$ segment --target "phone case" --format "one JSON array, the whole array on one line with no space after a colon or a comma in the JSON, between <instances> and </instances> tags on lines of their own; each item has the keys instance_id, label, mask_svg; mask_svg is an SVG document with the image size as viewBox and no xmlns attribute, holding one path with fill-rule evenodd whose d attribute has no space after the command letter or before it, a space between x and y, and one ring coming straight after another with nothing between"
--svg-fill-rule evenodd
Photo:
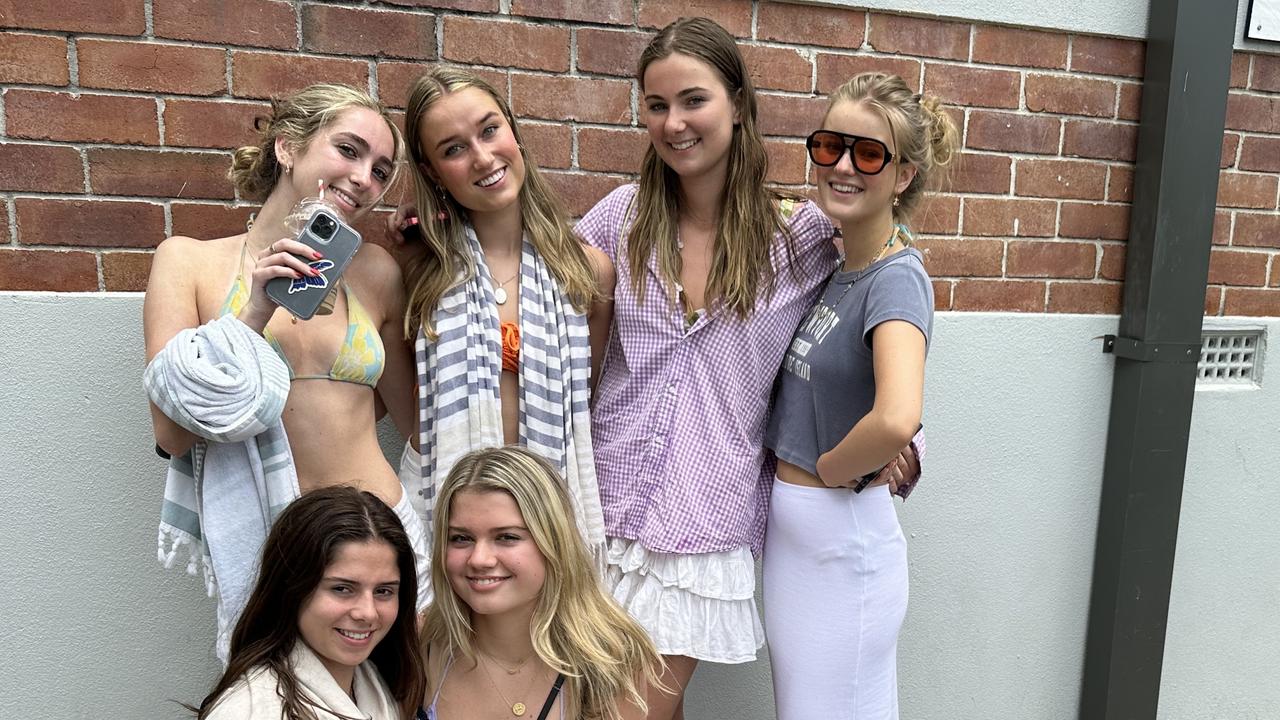
<instances>
[{"instance_id":1,"label":"phone case","mask_svg":"<svg viewBox=\"0 0 1280 720\"><path fill-rule=\"evenodd\" d=\"M313 268L319 271L319 275L299 278L275 278L267 282L266 293L272 300L298 318L305 319L313 317L326 296L334 287L361 244L361 236L335 213L324 207L317 207L311 212L297 237L298 241L320 252L323 259L299 258Z\"/></svg>"}]
</instances>

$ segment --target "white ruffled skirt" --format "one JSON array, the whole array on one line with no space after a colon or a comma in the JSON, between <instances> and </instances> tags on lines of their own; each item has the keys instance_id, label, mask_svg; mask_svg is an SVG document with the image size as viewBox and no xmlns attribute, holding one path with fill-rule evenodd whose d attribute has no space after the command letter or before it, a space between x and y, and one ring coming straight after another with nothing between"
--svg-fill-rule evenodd
<instances>
[{"instance_id":1,"label":"white ruffled skirt","mask_svg":"<svg viewBox=\"0 0 1280 720\"><path fill-rule=\"evenodd\" d=\"M649 550L638 541L612 537L608 540L608 570L606 579L614 597L648 633L661 654L691 657L705 661L730 664L750 662L756 659L756 651L764 645L765 637L755 599L755 564L748 545L722 552L698 554L673 554Z\"/></svg>"}]
</instances>

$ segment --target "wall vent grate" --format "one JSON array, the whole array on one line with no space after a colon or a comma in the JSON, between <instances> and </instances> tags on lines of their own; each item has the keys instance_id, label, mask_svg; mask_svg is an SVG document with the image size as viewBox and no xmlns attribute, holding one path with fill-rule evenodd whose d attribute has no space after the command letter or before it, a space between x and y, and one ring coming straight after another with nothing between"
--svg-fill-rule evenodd
<instances>
[{"instance_id":1,"label":"wall vent grate","mask_svg":"<svg viewBox=\"0 0 1280 720\"><path fill-rule=\"evenodd\" d=\"M1226 385L1253 384L1258 382L1262 356L1262 330L1243 330L1239 331L1207 331L1202 334L1202 345L1198 368L1198 384Z\"/></svg>"}]
</instances>

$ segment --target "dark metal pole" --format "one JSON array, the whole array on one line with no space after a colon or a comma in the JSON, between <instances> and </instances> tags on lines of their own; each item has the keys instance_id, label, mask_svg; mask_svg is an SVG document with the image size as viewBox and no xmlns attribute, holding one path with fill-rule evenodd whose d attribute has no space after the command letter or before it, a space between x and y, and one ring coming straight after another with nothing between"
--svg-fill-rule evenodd
<instances>
[{"instance_id":1,"label":"dark metal pole","mask_svg":"<svg viewBox=\"0 0 1280 720\"><path fill-rule=\"evenodd\" d=\"M1140 720L1156 718L1169 600L1201 331L1237 5L1225 0L1151 0L1134 193L1127 253L1123 306L1117 337L1109 340L1106 349L1116 354L1081 697L1080 720Z\"/></svg>"}]
</instances>

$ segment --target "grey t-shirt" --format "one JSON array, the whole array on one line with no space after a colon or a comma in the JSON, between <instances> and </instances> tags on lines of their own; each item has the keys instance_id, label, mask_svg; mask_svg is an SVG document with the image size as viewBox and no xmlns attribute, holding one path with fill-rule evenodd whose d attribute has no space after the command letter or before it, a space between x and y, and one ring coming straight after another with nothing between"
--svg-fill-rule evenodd
<instances>
[{"instance_id":1,"label":"grey t-shirt","mask_svg":"<svg viewBox=\"0 0 1280 720\"><path fill-rule=\"evenodd\" d=\"M917 326L925 336L927 348L932 329L934 301L932 287L919 252L912 247L882 259L860 272L836 272L796 331L779 374L773 408L764 442L779 458L816 474L817 457L835 447L873 406L875 391L870 335L876 326L889 320L902 320Z\"/></svg>"}]
</instances>

